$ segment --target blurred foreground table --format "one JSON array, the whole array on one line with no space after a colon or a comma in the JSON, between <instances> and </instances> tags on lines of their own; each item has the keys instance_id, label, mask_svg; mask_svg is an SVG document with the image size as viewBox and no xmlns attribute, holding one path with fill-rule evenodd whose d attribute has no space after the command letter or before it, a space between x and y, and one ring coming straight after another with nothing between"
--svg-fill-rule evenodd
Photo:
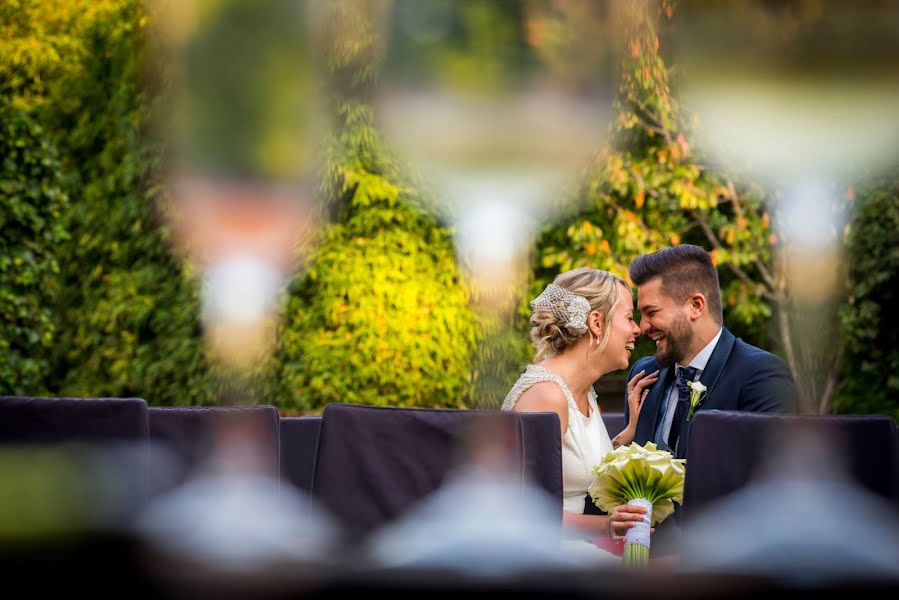
<instances>
[{"instance_id":1,"label":"blurred foreground table","mask_svg":"<svg viewBox=\"0 0 899 600\"><path fill-rule=\"evenodd\" d=\"M379 597L402 598L540 598L657 598L661 599L746 598L785 592L792 598L816 598L829 593L871 597L894 597L899 590L899 582L858 577L837 582L808 580L797 581L724 573L691 573L683 571L674 561L661 561L642 571L615 566L586 570L535 570L508 576L479 576L443 570L384 569L364 564L364 558L350 551L340 558L317 563L272 565L264 569L239 571L219 569L157 555L139 540L122 533L98 533L65 540L0 543L0 570L6 591L23 590L39 596L55 592L123 595L132 598L291 598L318 599Z\"/></svg>"}]
</instances>

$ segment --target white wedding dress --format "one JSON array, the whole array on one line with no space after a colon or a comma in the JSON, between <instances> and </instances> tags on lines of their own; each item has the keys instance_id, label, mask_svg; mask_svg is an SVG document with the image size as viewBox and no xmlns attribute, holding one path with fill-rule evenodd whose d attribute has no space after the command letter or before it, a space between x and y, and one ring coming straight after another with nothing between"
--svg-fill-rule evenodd
<instances>
[{"instance_id":1,"label":"white wedding dress","mask_svg":"<svg viewBox=\"0 0 899 600\"><path fill-rule=\"evenodd\" d=\"M548 381L555 382L562 390L568 402L568 428L562 439L563 510L583 515L587 490L593 481L592 469L612 450L611 439L600 414L596 400L596 394L592 387L588 392L589 416L584 416L577 407L572 393L564 381L559 375L540 365L533 364L528 366L507 395L502 405L502 410L511 411L522 394L535 384ZM566 547L569 551L592 553L583 542L574 541L573 543L566 542ZM613 555L589 543L591 548L609 558Z\"/></svg>"}]
</instances>

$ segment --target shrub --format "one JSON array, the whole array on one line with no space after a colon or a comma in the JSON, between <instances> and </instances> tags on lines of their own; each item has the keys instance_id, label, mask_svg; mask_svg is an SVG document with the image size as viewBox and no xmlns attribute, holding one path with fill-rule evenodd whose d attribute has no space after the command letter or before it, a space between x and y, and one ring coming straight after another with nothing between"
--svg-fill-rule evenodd
<instances>
[{"instance_id":1,"label":"shrub","mask_svg":"<svg viewBox=\"0 0 899 600\"><path fill-rule=\"evenodd\" d=\"M899 209L899 180L894 176L875 179L858 191L858 204L848 239L849 276L847 301L841 312L841 323L846 352L838 396L834 405L835 413L887 414L899 419L899 318L891 309L899 300Z\"/></svg>"},{"instance_id":2,"label":"shrub","mask_svg":"<svg viewBox=\"0 0 899 600\"><path fill-rule=\"evenodd\" d=\"M338 213L337 222L326 230L307 270L293 284L283 324L276 366L280 405L297 410L317 410L329 402L349 402L380 405L465 407L470 390L471 357L479 329L468 304L469 294L459 272L449 235L422 205L411 188L401 184L394 165L379 144L369 108L347 101L341 115L345 122L330 154L325 192Z\"/></svg>"},{"instance_id":3,"label":"shrub","mask_svg":"<svg viewBox=\"0 0 899 600\"><path fill-rule=\"evenodd\" d=\"M40 127L23 111L14 107L4 98L0 97L0 208L0 361L0 394L26 395L43 391L50 370L49 351L56 342L57 333L51 308L57 290L59 266L57 260L58 247L67 236L61 217L69 203L63 189L62 174L55 150Z\"/></svg>"}]
</instances>

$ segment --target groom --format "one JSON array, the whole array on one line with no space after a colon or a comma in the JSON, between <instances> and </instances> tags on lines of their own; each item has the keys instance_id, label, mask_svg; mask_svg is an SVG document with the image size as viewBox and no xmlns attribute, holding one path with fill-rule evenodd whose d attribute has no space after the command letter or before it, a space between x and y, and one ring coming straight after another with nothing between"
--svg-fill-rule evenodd
<instances>
[{"instance_id":1,"label":"groom","mask_svg":"<svg viewBox=\"0 0 899 600\"><path fill-rule=\"evenodd\" d=\"M791 413L795 411L795 387L790 371L780 358L740 340L723 327L721 295L717 271L708 253L698 246L683 244L638 257L629 265L630 278L638 288L638 309L641 314L641 331L656 343L656 355L637 360L626 380L643 370L649 374L659 369L659 377L645 399L637 422L635 441L641 445L651 440L661 448L669 449L679 458L685 458L689 430L690 382L699 381L706 389L696 410L716 409L773 413Z\"/></svg>"}]
</instances>

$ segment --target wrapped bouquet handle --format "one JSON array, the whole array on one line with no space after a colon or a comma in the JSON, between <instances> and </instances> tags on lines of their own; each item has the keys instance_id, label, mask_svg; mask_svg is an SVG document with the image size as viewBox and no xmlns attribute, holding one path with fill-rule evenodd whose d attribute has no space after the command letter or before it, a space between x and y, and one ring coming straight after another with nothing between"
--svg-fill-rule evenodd
<instances>
[{"instance_id":1,"label":"wrapped bouquet handle","mask_svg":"<svg viewBox=\"0 0 899 600\"><path fill-rule=\"evenodd\" d=\"M609 513L617 506L624 504L638 505L646 509L644 519L628 530L625 540L624 563L630 566L640 566L648 563L650 544L650 527L659 523L674 512L674 503L682 504L685 469L685 459L675 459L671 453L657 448L652 442L647 442L644 447L634 443L609 452L600 464L593 469L594 480L588 491L595 504L601 509Z\"/></svg>"},{"instance_id":2,"label":"wrapped bouquet handle","mask_svg":"<svg viewBox=\"0 0 899 600\"><path fill-rule=\"evenodd\" d=\"M634 526L626 531L624 556L625 564L632 565L644 564L648 561L649 551L651 541L650 538L652 507L652 503L643 498L627 501L627 504L639 506L646 509L643 520L635 522Z\"/></svg>"}]
</instances>

